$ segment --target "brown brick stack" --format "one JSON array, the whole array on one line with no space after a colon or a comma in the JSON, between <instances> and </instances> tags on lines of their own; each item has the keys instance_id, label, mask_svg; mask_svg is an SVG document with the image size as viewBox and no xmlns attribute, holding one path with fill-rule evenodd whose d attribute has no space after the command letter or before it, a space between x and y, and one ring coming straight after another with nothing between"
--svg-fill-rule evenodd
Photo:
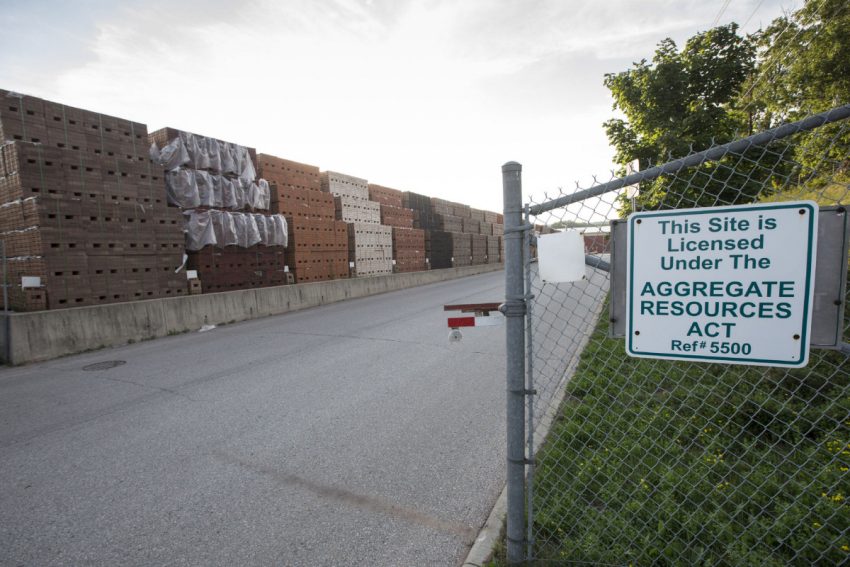
<instances>
[{"instance_id":1,"label":"brown brick stack","mask_svg":"<svg viewBox=\"0 0 850 567\"><path fill-rule=\"evenodd\" d=\"M0 140L4 141L0 155L0 237L6 244L11 307L16 310L54 309L187 294L185 275L173 273L182 263L182 229L179 216L165 206L160 177L148 160L147 127L143 124L0 90ZM40 278L40 288L23 288L24 278Z\"/></svg>"},{"instance_id":2,"label":"brown brick stack","mask_svg":"<svg viewBox=\"0 0 850 567\"><path fill-rule=\"evenodd\" d=\"M258 154L259 173L272 184L272 211L282 214L287 218L289 230L289 248L288 269L292 271L296 282L309 282L345 278L349 277L348 231L345 223L335 220L336 215L333 195L322 191L319 167L288 160L267 154Z\"/></svg>"},{"instance_id":3,"label":"brown brick stack","mask_svg":"<svg viewBox=\"0 0 850 567\"><path fill-rule=\"evenodd\" d=\"M487 254L487 264L495 264L503 261L501 249L502 247L501 243L502 241L501 237L491 236L485 236L486 240Z\"/></svg>"},{"instance_id":4,"label":"brown brick stack","mask_svg":"<svg viewBox=\"0 0 850 567\"><path fill-rule=\"evenodd\" d=\"M433 215L431 205L431 197L413 192L404 192L402 195L402 207L413 210L414 216L414 228L432 230L434 223Z\"/></svg>"},{"instance_id":5,"label":"brown brick stack","mask_svg":"<svg viewBox=\"0 0 850 567\"><path fill-rule=\"evenodd\" d=\"M393 252L396 272L411 272L427 270L425 242L425 231L421 229L406 228L398 227L392 227L392 234Z\"/></svg>"},{"instance_id":6,"label":"brown brick stack","mask_svg":"<svg viewBox=\"0 0 850 567\"><path fill-rule=\"evenodd\" d=\"M471 265L472 248L471 235L456 232L436 231L426 231L426 251L431 269L440 269Z\"/></svg>"},{"instance_id":7,"label":"brown brick stack","mask_svg":"<svg viewBox=\"0 0 850 567\"><path fill-rule=\"evenodd\" d=\"M296 282L309 282L348 278L350 273L349 264L348 225L342 221L315 219L304 219L290 226L290 247L291 253L289 263L290 269L294 271Z\"/></svg>"},{"instance_id":8,"label":"brown brick stack","mask_svg":"<svg viewBox=\"0 0 850 567\"><path fill-rule=\"evenodd\" d=\"M473 208L467 205L446 200L407 192L403 194L403 203L414 210L414 226L426 229L425 236L426 258L431 268L446 268L473 264L496 263L501 262L501 236L503 229L501 222L501 216L494 213ZM491 243L489 238L498 238Z\"/></svg>"},{"instance_id":9,"label":"brown brick stack","mask_svg":"<svg viewBox=\"0 0 850 567\"><path fill-rule=\"evenodd\" d=\"M381 224L388 226L412 229L414 214L412 210L404 208L385 205L380 205Z\"/></svg>"},{"instance_id":10,"label":"brown brick stack","mask_svg":"<svg viewBox=\"0 0 850 567\"><path fill-rule=\"evenodd\" d=\"M471 242L471 263L476 265L479 264L486 264L488 257L488 244L486 235L476 234L470 234Z\"/></svg>"},{"instance_id":11,"label":"brown brick stack","mask_svg":"<svg viewBox=\"0 0 850 567\"><path fill-rule=\"evenodd\" d=\"M585 232L583 236L586 252L590 254L599 254L610 253L610 232L597 232L591 233Z\"/></svg>"},{"instance_id":12,"label":"brown brick stack","mask_svg":"<svg viewBox=\"0 0 850 567\"><path fill-rule=\"evenodd\" d=\"M286 260L283 247L255 245L247 248L232 246L223 247L207 246L196 252L190 253L186 269L198 271L202 293L210 293L282 285L287 283L285 273Z\"/></svg>"}]
</instances>

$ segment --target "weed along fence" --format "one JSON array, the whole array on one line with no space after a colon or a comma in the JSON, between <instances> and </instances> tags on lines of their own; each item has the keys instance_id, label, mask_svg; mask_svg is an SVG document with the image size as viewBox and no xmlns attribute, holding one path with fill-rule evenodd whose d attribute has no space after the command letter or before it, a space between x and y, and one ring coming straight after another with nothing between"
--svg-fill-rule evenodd
<instances>
[{"instance_id":1,"label":"weed along fence","mask_svg":"<svg viewBox=\"0 0 850 567\"><path fill-rule=\"evenodd\" d=\"M849 147L850 104L798 121L545 202L522 203L520 164L504 165L506 290L508 402L506 559L507 563L638 565L772 565L847 564L850 560L850 351L846 316L850 187ZM575 230L593 233L590 256L570 243ZM552 265L578 264L579 272L569 276ZM539 234L538 226L566 229L560 234Z\"/></svg>"}]
</instances>

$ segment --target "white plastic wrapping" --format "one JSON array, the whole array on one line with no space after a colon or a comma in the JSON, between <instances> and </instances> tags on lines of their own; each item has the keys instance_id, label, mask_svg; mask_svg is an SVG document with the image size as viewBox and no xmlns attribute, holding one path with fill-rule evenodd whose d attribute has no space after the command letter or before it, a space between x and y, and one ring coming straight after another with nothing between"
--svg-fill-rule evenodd
<instances>
[{"instance_id":1,"label":"white plastic wrapping","mask_svg":"<svg viewBox=\"0 0 850 567\"><path fill-rule=\"evenodd\" d=\"M248 205L248 194L251 186L251 182L240 178L237 178L232 180L237 203L237 209L245 209Z\"/></svg>"},{"instance_id":2,"label":"white plastic wrapping","mask_svg":"<svg viewBox=\"0 0 850 567\"><path fill-rule=\"evenodd\" d=\"M184 230L186 238L186 249L189 251L197 251L208 245L215 245L217 242L210 213L209 211L197 211L193 210L184 212Z\"/></svg>"},{"instance_id":3,"label":"white plastic wrapping","mask_svg":"<svg viewBox=\"0 0 850 567\"><path fill-rule=\"evenodd\" d=\"M201 159L200 155L201 151L196 136L188 132L180 132L179 138L181 139L188 156L189 160L186 165L196 169Z\"/></svg>"},{"instance_id":4,"label":"white plastic wrapping","mask_svg":"<svg viewBox=\"0 0 850 567\"><path fill-rule=\"evenodd\" d=\"M233 219L237 237L237 245L241 247L247 247L247 233L245 215L238 213L233 213L231 218Z\"/></svg>"},{"instance_id":5,"label":"white plastic wrapping","mask_svg":"<svg viewBox=\"0 0 850 567\"><path fill-rule=\"evenodd\" d=\"M159 166L167 170L171 170L190 163L190 157L182 139L176 138L160 149L153 143L150 150L150 156L153 162Z\"/></svg>"},{"instance_id":6,"label":"white plastic wrapping","mask_svg":"<svg viewBox=\"0 0 850 567\"><path fill-rule=\"evenodd\" d=\"M208 139L200 136L193 136L195 141L196 153L194 157L194 165L195 169L204 170L210 169L211 166L208 143Z\"/></svg>"},{"instance_id":7,"label":"white plastic wrapping","mask_svg":"<svg viewBox=\"0 0 850 567\"><path fill-rule=\"evenodd\" d=\"M247 147L195 135L189 132L181 131L178 137L172 140L163 148L158 148L154 143L150 150L150 155L153 162L169 170L182 166L186 166L192 169L207 170L217 173L236 175L247 181L254 181L257 175L256 170Z\"/></svg>"},{"instance_id":8,"label":"white plastic wrapping","mask_svg":"<svg viewBox=\"0 0 850 567\"><path fill-rule=\"evenodd\" d=\"M248 185L247 202L246 207L252 210L268 210L270 206L270 187L267 181L261 178L257 183L251 183Z\"/></svg>"},{"instance_id":9,"label":"white plastic wrapping","mask_svg":"<svg viewBox=\"0 0 850 567\"><path fill-rule=\"evenodd\" d=\"M184 212L184 230L186 237L186 251L197 251L206 246L213 245L221 248L234 245L246 248L261 243L267 246L288 246L286 219L281 215L267 215L213 210L205 211L192 210Z\"/></svg>"},{"instance_id":10,"label":"white plastic wrapping","mask_svg":"<svg viewBox=\"0 0 850 567\"><path fill-rule=\"evenodd\" d=\"M176 206L185 209L195 208L200 206L199 194L194 171L179 168L169 170L165 173L166 187L166 193L168 204Z\"/></svg>"},{"instance_id":11,"label":"white plastic wrapping","mask_svg":"<svg viewBox=\"0 0 850 567\"><path fill-rule=\"evenodd\" d=\"M238 188L238 180L236 180L236 187L234 187L234 182L235 181L223 176L219 176L220 179L222 207L230 209L235 209L239 208L236 192Z\"/></svg>"},{"instance_id":12,"label":"white plastic wrapping","mask_svg":"<svg viewBox=\"0 0 850 567\"><path fill-rule=\"evenodd\" d=\"M199 206L206 207L211 207L215 206L214 187L213 176L209 173L205 171L195 171L195 177L199 198Z\"/></svg>"},{"instance_id":13,"label":"white plastic wrapping","mask_svg":"<svg viewBox=\"0 0 850 567\"><path fill-rule=\"evenodd\" d=\"M279 214L270 216L272 231L272 237L271 239L272 245L287 247L288 243L288 229L285 218L284 216Z\"/></svg>"},{"instance_id":14,"label":"white plastic wrapping","mask_svg":"<svg viewBox=\"0 0 850 567\"><path fill-rule=\"evenodd\" d=\"M232 213L232 217L234 221L238 239L238 245L241 247L248 247L253 246L260 242L260 237L256 221L251 214L237 213Z\"/></svg>"},{"instance_id":15,"label":"white plastic wrapping","mask_svg":"<svg viewBox=\"0 0 850 567\"><path fill-rule=\"evenodd\" d=\"M233 219L233 214L229 212L212 210L210 214L217 243L216 245L221 248L228 246L238 245L239 241L237 234L236 226Z\"/></svg>"},{"instance_id":16,"label":"white plastic wrapping","mask_svg":"<svg viewBox=\"0 0 850 567\"><path fill-rule=\"evenodd\" d=\"M239 177L248 181L253 181L256 177L256 171L248 151L246 147L238 146L239 166Z\"/></svg>"},{"instance_id":17,"label":"white plastic wrapping","mask_svg":"<svg viewBox=\"0 0 850 567\"><path fill-rule=\"evenodd\" d=\"M245 217L246 231L246 239L247 247L253 246L259 243L261 239L256 220L252 214L242 214L241 216Z\"/></svg>"},{"instance_id":18,"label":"white plastic wrapping","mask_svg":"<svg viewBox=\"0 0 850 567\"><path fill-rule=\"evenodd\" d=\"M258 207L262 210L267 210L270 208L271 200L271 193L269 184L267 180L260 178L257 182L258 188L259 189L260 205L262 206Z\"/></svg>"},{"instance_id":19,"label":"white plastic wrapping","mask_svg":"<svg viewBox=\"0 0 850 567\"><path fill-rule=\"evenodd\" d=\"M270 244L270 234L266 216L261 214L254 214L253 217L257 225L260 241L259 243L269 247Z\"/></svg>"},{"instance_id":20,"label":"white plastic wrapping","mask_svg":"<svg viewBox=\"0 0 850 567\"><path fill-rule=\"evenodd\" d=\"M209 163L208 167L212 170L220 173L222 170L221 150L219 142L213 138L206 138L206 146Z\"/></svg>"},{"instance_id":21,"label":"white plastic wrapping","mask_svg":"<svg viewBox=\"0 0 850 567\"><path fill-rule=\"evenodd\" d=\"M247 188L246 201L246 208L252 210L259 210L261 203L261 199L259 193L259 186L255 183L250 183Z\"/></svg>"},{"instance_id":22,"label":"white plastic wrapping","mask_svg":"<svg viewBox=\"0 0 850 567\"><path fill-rule=\"evenodd\" d=\"M238 161L234 144L228 142L224 142L220 145L221 153L221 160L222 172L228 174L238 174Z\"/></svg>"},{"instance_id":23,"label":"white plastic wrapping","mask_svg":"<svg viewBox=\"0 0 850 567\"><path fill-rule=\"evenodd\" d=\"M213 189L213 206L219 208L223 208L223 191L224 179L221 175L211 174Z\"/></svg>"}]
</instances>

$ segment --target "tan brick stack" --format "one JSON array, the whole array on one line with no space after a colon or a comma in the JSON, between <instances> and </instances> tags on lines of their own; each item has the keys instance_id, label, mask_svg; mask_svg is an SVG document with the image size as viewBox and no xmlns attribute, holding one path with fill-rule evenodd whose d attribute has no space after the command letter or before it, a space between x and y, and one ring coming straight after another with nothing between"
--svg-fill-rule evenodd
<instances>
[{"instance_id":1,"label":"tan brick stack","mask_svg":"<svg viewBox=\"0 0 850 567\"><path fill-rule=\"evenodd\" d=\"M392 228L381 224L381 204L370 199L370 190L368 182L364 179L331 171L321 172L322 190L334 195L337 219L348 223L349 260L354 274L358 277L391 274L393 271ZM380 191L375 195L388 196L390 191Z\"/></svg>"},{"instance_id":2,"label":"tan brick stack","mask_svg":"<svg viewBox=\"0 0 850 567\"><path fill-rule=\"evenodd\" d=\"M354 274L358 277L393 274L393 248L392 227L384 226L377 223L348 223L349 247L349 259L354 265Z\"/></svg>"}]
</instances>

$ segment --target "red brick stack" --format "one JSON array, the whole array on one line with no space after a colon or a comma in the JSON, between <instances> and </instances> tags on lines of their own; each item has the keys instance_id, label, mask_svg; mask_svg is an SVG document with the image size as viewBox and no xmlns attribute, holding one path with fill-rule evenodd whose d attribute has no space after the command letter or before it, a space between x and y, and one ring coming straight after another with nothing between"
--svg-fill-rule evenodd
<instances>
[{"instance_id":1,"label":"red brick stack","mask_svg":"<svg viewBox=\"0 0 850 567\"><path fill-rule=\"evenodd\" d=\"M272 187L272 211L283 215L287 218L289 230L289 248L288 269L292 271L296 282L309 282L345 278L349 277L348 236L346 223L335 219L336 214L333 195L321 190L320 172L318 167L292 161L266 154L260 154L258 158L260 175L269 181Z\"/></svg>"},{"instance_id":2,"label":"red brick stack","mask_svg":"<svg viewBox=\"0 0 850 567\"><path fill-rule=\"evenodd\" d=\"M174 272L182 263L182 228L178 214L166 207L161 187L162 180L148 159L147 127L143 124L0 90L0 224L0 237L6 244L11 307L16 310L38 310L102 304L187 294L186 276Z\"/></svg>"},{"instance_id":3,"label":"red brick stack","mask_svg":"<svg viewBox=\"0 0 850 567\"><path fill-rule=\"evenodd\" d=\"M414 210L403 206L403 192L398 190L374 184L369 184L369 198L381 204L381 224L392 227L392 243L394 266L395 272L406 272L423 271L428 269L425 247L425 230L413 228L414 218Z\"/></svg>"}]
</instances>

